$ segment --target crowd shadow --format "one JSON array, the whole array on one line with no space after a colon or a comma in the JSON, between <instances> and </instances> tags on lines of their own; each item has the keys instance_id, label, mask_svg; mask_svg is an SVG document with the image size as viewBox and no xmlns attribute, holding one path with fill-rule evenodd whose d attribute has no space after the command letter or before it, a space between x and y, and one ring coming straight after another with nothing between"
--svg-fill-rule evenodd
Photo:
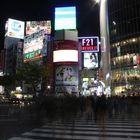
<instances>
[{"instance_id":1,"label":"crowd shadow","mask_svg":"<svg viewBox=\"0 0 140 140\"><path fill-rule=\"evenodd\" d=\"M18 124L18 128L23 128L23 124L29 120L33 122L33 121L38 123L39 125L49 123L55 124L55 122L60 122L67 128L70 124L67 122L71 122L71 135L73 135L75 125L77 122L77 120L85 120L90 123L94 123L100 126L101 136L105 136L105 126L104 124L109 120L122 120L122 121L126 119L133 120L135 119L140 120L140 96L125 96L119 97L121 96L115 96L107 97L104 95L100 96L100 97L95 95L84 97L86 96L82 96L76 97L78 96L71 95L57 96L49 95L47 96L36 97L34 100L34 103L29 106L20 106L8 105L4 108L0 108L4 110L3 112L5 116L7 113L7 118L11 119L15 119L16 124ZM2 112L0 112L1 117L2 116ZM54 124L54 128L55 130L55 126Z\"/></svg>"}]
</instances>

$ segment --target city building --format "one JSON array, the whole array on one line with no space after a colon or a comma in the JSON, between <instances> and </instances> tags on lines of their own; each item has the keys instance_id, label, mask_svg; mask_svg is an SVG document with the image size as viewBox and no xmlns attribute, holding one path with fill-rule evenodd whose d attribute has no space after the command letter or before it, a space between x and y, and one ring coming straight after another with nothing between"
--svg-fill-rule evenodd
<instances>
[{"instance_id":1,"label":"city building","mask_svg":"<svg viewBox=\"0 0 140 140\"><path fill-rule=\"evenodd\" d=\"M24 21L17 20L9 18L8 19L5 24L5 34L4 43L5 55L5 59L4 74L9 75L14 75L16 72L16 68L20 66L22 64L23 60L23 47L24 31L25 25Z\"/></svg>"},{"instance_id":2,"label":"city building","mask_svg":"<svg viewBox=\"0 0 140 140\"><path fill-rule=\"evenodd\" d=\"M111 72L111 88L112 94L123 95L121 94L126 94L126 95L130 94L139 93L140 89L140 1L138 0L108 0L109 25L110 41Z\"/></svg>"},{"instance_id":3,"label":"city building","mask_svg":"<svg viewBox=\"0 0 140 140\"><path fill-rule=\"evenodd\" d=\"M66 94L75 94L75 96L78 92L79 79L78 78L79 71L78 46L79 48L78 39L78 33L76 23L76 6L65 6L63 7L55 7L54 30L55 30L54 35L53 55L54 71L54 80L55 80L54 84L55 92L57 95Z\"/></svg>"},{"instance_id":4,"label":"city building","mask_svg":"<svg viewBox=\"0 0 140 140\"><path fill-rule=\"evenodd\" d=\"M5 50L6 50L5 53L5 60L4 73L8 75L14 75L16 73L16 69L22 65L23 61L23 42L21 41L17 42L15 42L15 43L8 46Z\"/></svg>"}]
</instances>

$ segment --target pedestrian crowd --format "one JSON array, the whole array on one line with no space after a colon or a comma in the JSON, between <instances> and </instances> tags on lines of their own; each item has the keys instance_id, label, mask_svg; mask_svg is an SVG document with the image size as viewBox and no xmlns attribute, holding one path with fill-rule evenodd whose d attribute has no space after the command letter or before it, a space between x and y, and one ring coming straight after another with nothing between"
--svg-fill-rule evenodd
<instances>
[{"instance_id":1,"label":"pedestrian crowd","mask_svg":"<svg viewBox=\"0 0 140 140\"><path fill-rule=\"evenodd\" d=\"M121 119L130 118L136 118L140 120L140 109L139 111L140 105L140 96L114 96L106 97L103 93L102 96L97 96L96 94L89 96L79 96L79 97L72 95L67 95L67 94L63 96L57 96L51 95L45 96L41 96L34 99L34 104L33 104L29 106L21 107L23 108L16 106L16 107L9 105L9 109L6 109L9 116L17 117L18 116L29 116L37 116L38 119L46 118L52 120L60 119L63 120L71 119L76 117L77 116L84 117L88 120L92 120L96 122L100 121L104 122L108 119L117 119L117 117L121 117Z\"/></svg>"},{"instance_id":2,"label":"pedestrian crowd","mask_svg":"<svg viewBox=\"0 0 140 140\"><path fill-rule=\"evenodd\" d=\"M132 117L130 118L138 117L136 118L140 119L140 110L139 112L140 104L140 96L114 96L107 97L103 94L102 96L97 96L95 93L94 95L88 96L78 96L80 97L70 95L60 96L49 96L43 97L43 99L41 103L40 102L40 107L39 111L44 110L47 117L56 119L57 116L57 118L66 119L70 119L77 115L83 116L86 117L87 120L91 119L95 121L95 122L100 121L104 121L111 118L117 118L118 116L125 119L127 117Z\"/></svg>"}]
</instances>

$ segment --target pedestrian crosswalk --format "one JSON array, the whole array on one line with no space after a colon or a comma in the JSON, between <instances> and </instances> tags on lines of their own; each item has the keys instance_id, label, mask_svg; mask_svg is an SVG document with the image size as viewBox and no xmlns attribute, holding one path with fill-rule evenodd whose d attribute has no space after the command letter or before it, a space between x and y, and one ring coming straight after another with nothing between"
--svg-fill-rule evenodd
<instances>
[{"instance_id":1,"label":"pedestrian crosswalk","mask_svg":"<svg viewBox=\"0 0 140 140\"><path fill-rule=\"evenodd\" d=\"M94 120L89 120L81 118L77 119L77 117L75 120L59 121L59 120L51 122L49 121L47 121L45 125L41 126L40 128L36 128L28 132L23 133L20 137L15 137L8 139L11 140L140 140L140 120L134 119L108 119L105 121L101 121L94 122Z\"/></svg>"}]
</instances>

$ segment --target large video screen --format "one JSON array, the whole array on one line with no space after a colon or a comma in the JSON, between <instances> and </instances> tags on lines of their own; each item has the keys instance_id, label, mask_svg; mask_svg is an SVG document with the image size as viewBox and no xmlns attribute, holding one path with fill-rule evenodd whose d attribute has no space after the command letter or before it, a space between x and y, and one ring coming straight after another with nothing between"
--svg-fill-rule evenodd
<instances>
[{"instance_id":1,"label":"large video screen","mask_svg":"<svg viewBox=\"0 0 140 140\"><path fill-rule=\"evenodd\" d=\"M68 29L76 29L76 7L74 6L70 7L56 7L55 10L55 30Z\"/></svg>"},{"instance_id":2,"label":"large video screen","mask_svg":"<svg viewBox=\"0 0 140 140\"><path fill-rule=\"evenodd\" d=\"M88 53L83 53L84 59L84 68L93 69L94 69L98 68L99 64L98 63L98 53L91 52L93 53L86 52Z\"/></svg>"},{"instance_id":3,"label":"large video screen","mask_svg":"<svg viewBox=\"0 0 140 140\"><path fill-rule=\"evenodd\" d=\"M43 29L45 32L45 34L51 34L51 21L49 20L45 21L27 21L26 24L26 35L30 35L38 31Z\"/></svg>"},{"instance_id":4,"label":"large video screen","mask_svg":"<svg viewBox=\"0 0 140 140\"><path fill-rule=\"evenodd\" d=\"M56 50L58 51L54 51L53 54L53 62L78 62L78 51L76 50Z\"/></svg>"}]
</instances>

